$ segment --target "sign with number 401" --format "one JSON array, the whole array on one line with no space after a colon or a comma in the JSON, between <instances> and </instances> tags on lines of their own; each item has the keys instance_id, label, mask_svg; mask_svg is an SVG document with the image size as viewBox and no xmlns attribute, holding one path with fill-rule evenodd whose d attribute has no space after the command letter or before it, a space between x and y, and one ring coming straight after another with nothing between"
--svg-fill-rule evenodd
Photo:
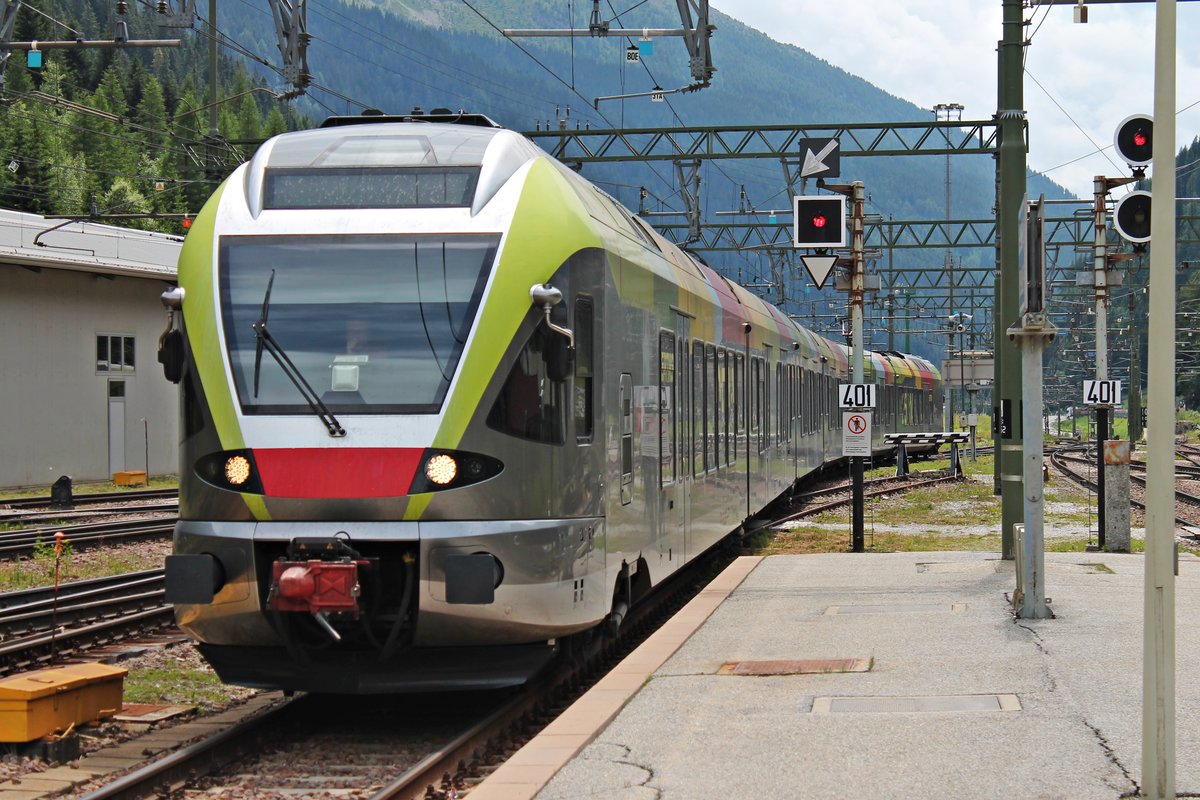
<instances>
[{"instance_id":1,"label":"sign with number 401","mask_svg":"<svg viewBox=\"0 0 1200 800\"><path fill-rule=\"evenodd\" d=\"M1111 406L1121 405L1121 382L1117 380L1086 380L1084 384L1084 405Z\"/></svg>"}]
</instances>

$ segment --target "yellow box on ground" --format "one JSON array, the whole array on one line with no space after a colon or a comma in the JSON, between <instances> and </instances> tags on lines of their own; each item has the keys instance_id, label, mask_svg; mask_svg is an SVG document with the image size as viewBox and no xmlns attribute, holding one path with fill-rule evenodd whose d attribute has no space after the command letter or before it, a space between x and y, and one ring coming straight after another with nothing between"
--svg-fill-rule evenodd
<instances>
[{"instance_id":1,"label":"yellow box on ground","mask_svg":"<svg viewBox=\"0 0 1200 800\"><path fill-rule=\"evenodd\" d=\"M11 676L0 680L0 742L29 742L89 722L113 716L122 708L123 680L129 670L99 663L82 663L49 668Z\"/></svg>"},{"instance_id":2,"label":"yellow box on ground","mask_svg":"<svg viewBox=\"0 0 1200 800\"><path fill-rule=\"evenodd\" d=\"M137 470L135 471L122 471L113 473L113 481L116 485L123 486L147 485L147 473L143 470Z\"/></svg>"}]
</instances>

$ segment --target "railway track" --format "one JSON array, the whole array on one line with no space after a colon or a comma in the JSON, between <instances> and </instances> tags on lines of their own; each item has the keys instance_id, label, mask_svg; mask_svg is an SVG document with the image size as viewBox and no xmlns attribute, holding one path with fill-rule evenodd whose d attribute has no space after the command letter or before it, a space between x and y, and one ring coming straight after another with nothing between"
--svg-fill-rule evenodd
<instances>
[{"instance_id":1,"label":"railway track","mask_svg":"<svg viewBox=\"0 0 1200 800\"><path fill-rule=\"evenodd\" d=\"M61 658L82 656L98 647L113 645L134 637L160 633L174 628L173 609L165 601L165 570L150 570L129 574L62 584L57 592L51 587L0 594L0 675L47 666Z\"/></svg>"},{"instance_id":2,"label":"railway track","mask_svg":"<svg viewBox=\"0 0 1200 800\"><path fill-rule=\"evenodd\" d=\"M733 547L717 547L716 552L684 570L648 603L632 608L615 640L595 633L563 642L564 651L572 655L551 666L536 682L518 691L431 696L360 697L300 696L211 737L189 745L121 777L81 795L88 800L171 796L185 800L218 797L277 798L351 796L380 800L444 798L464 793L541 729L698 592L737 554Z\"/></svg>"},{"instance_id":3,"label":"railway track","mask_svg":"<svg viewBox=\"0 0 1200 800\"><path fill-rule=\"evenodd\" d=\"M83 549L108 545L118 542L126 542L169 537L173 531L176 520L173 516L167 517L78 524L69 526L44 526L12 530L0 533L0 559L10 559L33 555L38 548L52 545L57 532L63 532L73 549Z\"/></svg>"},{"instance_id":4,"label":"railway track","mask_svg":"<svg viewBox=\"0 0 1200 800\"><path fill-rule=\"evenodd\" d=\"M106 517L146 514L178 514L178 502L173 500L165 502L95 508L80 510L41 510L26 512L0 512L0 523L5 525L42 523L54 525L76 524L82 520L93 520Z\"/></svg>"},{"instance_id":5,"label":"railway track","mask_svg":"<svg viewBox=\"0 0 1200 800\"><path fill-rule=\"evenodd\" d=\"M1074 464L1095 466L1095 462L1086 456L1076 456L1068 452L1057 450L1051 454L1052 463L1062 471L1068 473L1072 479L1095 490L1097 486L1096 482L1079 471L1070 469L1066 464ZM1175 492L1177 502L1200 510L1200 496L1177 488ZM1175 480L1196 481L1198 477L1190 470L1186 470L1181 473L1177 464ZM1144 489L1147 478L1131 469L1130 480L1135 486ZM1139 508L1145 509L1144 503L1139 499L1131 497L1131 504ZM1144 462L1139 462L1143 472L1145 467Z\"/></svg>"},{"instance_id":6,"label":"railway track","mask_svg":"<svg viewBox=\"0 0 1200 800\"><path fill-rule=\"evenodd\" d=\"M136 501L178 498L178 490L173 488L161 489L133 490L73 495L71 507L115 503L120 504ZM14 510L50 508L52 504L51 497L32 497L28 498L16 498L0 499L0 508Z\"/></svg>"},{"instance_id":7,"label":"railway track","mask_svg":"<svg viewBox=\"0 0 1200 800\"><path fill-rule=\"evenodd\" d=\"M802 518L818 515L827 511L849 507L854 500L850 483L840 483L816 490L795 495L790 509L779 516L772 515L772 519L751 527L755 529L775 526ZM864 500L962 480L961 477L939 473L912 473L905 477L880 478L864 482ZM795 509L796 504L803 506Z\"/></svg>"}]
</instances>

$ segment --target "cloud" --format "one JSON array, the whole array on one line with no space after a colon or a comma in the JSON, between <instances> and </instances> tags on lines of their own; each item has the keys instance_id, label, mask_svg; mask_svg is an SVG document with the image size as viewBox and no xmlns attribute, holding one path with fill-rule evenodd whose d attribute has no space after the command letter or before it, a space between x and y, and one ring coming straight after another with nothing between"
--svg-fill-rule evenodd
<instances>
[{"instance_id":1,"label":"cloud","mask_svg":"<svg viewBox=\"0 0 1200 800\"><path fill-rule=\"evenodd\" d=\"M996 110L997 41L1001 38L1001 4L995 0L906 0L851 0L840 4L778 0L740 0L721 10L783 42L796 45L907 100L931 109L938 103L958 102L964 105L963 119L990 119ZM1153 114L1155 11L1153 3L1091 5L1088 25L1074 25L1072 9L1066 5L1023 10L1032 23L1024 29L1032 39L1026 58L1025 102L1030 128L1029 167L1042 171L1081 197L1091 197L1093 176L1127 174L1127 168L1111 150L1113 135L1120 121L1134 113ZM1200 6L1182 2L1178 5L1177 110L1200 100L1200 53L1188 44L1200 40ZM1177 116L1176 150L1200 134L1199 104Z\"/></svg>"}]
</instances>

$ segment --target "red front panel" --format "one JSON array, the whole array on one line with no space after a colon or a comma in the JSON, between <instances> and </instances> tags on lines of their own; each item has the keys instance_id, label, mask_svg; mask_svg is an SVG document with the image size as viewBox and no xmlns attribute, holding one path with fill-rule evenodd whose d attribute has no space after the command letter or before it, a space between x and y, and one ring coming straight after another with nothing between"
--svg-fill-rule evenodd
<instances>
[{"instance_id":1,"label":"red front panel","mask_svg":"<svg viewBox=\"0 0 1200 800\"><path fill-rule=\"evenodd\" d=\"M398 497L407 495L424 450L420 448L291 448L287 449L255 449L253 454L265 495L275 497L306 498L363 498Z\"/></svg>"}]
</instances>

